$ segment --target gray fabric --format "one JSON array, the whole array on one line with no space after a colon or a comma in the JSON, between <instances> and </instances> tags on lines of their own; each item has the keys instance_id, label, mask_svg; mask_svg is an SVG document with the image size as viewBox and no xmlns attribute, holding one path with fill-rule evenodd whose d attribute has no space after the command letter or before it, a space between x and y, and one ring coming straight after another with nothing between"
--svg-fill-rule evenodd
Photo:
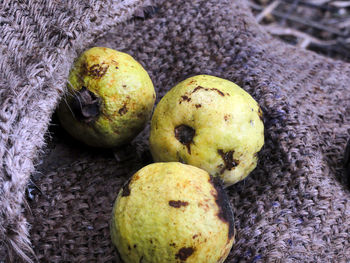
<instances>
[{"instance_id":1,"label":"gray fabric","mask_svg":"<svg viewBox=\"0 0 350 263\"><path fill-rule=\"evenodd\" d=\"M2 48L0 91L1 170L0 199L0 239L4 240L3 247L10 247L18 253L29 249L26 221L22 214L23 194L29 175L34 169L33 163L44 143L44 135L52 113L63 90L66 77L73 58L88 46L102 45L128 52L141 62L149 72L157 90L158 99L178 81L196 74L210 74L233 80L253 95L263 108L265 116L266 140L257 169L244 181L228 189L236 215L237 241L226 262L250 262L260 260L270 262L343 262L350 260L350 213L349 194L342 176L342 155L350 127L350 65L338 62L283 44L260 30L243 1L199 1L158 1L160 10L153 18L142 20L133 20L126 24L119 25L96 42L92 42L100 34L108 30L114 23L128 19L136 6L144 3L129 1L101 6L97 0L87 4L75 1L65 5L47 1L34 5L30 3L6 2L1 5ZM109 249L104 251L99 242L75 246L74 253L66 249L63 256L58 253L65 242L63 237L56 241L56 250L47 251L44 246L53 243L50 234L40 236L40 228L35 225L57 226L57 222L72 214L80 214L70 207L71 198L59 199L81 180L87 186L92 182L73 175L91 173L81 168L81 162L68 166L68 162L56 171L46 172L40 184L47 195L60 201L65 208L61 216L48 220L43 209L48 207L41 198L33 207L33 229L35 246L43 248L36 252L41 259L55 258L57 262L73 258L78 260L89 254L89 261L100 261L85 248L101 249L104 253L116 253ZM104 174L105 161L86 156L77 158L97 174L94 183L102 183L103 173L116 193L122 181ZM132 163L120 163L110 172L120 174L133 167ZM106 224L102 224L103 231L96 236L109 244ZM62 189L56 187L65 182L59 177L66 173L73 174ZM71 230L80 240L89 232ZM138 139L147 145L147 129ZM108 198L102 199L111 206L114 195L108 192ZM83 212L93 216L96 211L82 209ZM86 196L92 196L83 187L79 190ZM19 24L12 31L23 33L11 33L12 24ZM125 10L117 5L131 5ZM86 197L86 201L89 205L92 197ZM111 254L102 262L111 260ZM104 209L106 219L108 209Z\"/></svg>"}]
</instances>

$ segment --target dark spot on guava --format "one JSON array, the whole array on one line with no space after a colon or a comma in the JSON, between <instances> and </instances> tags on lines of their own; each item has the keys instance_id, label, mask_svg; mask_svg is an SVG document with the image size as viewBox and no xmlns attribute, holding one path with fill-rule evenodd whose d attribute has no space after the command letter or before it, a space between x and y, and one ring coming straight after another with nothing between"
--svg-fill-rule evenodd
<instances>
[{"instance_id":1,"label":"dark spot on guava","mask_svg":"<svg viewBox=\"0 0 350 263\"><path fill-rule=\"evenodd\" d=\"M194 239L199 236L198 235L198 234L196 234L191 237Z\"/></svg>"},{"instance_id":2,"label":"dark spot on guava","mask_svg":"<svg viewBox=\"0 0 350 263\"><path fill-rule=\"evenodd\" d=\"M260 107L258 109L258 115L261 121L263 121L263 113Z\"/></svg>"},{"instance_id":3,"label":"dark spot on guava","mask_svg":"<svg viewBox=\"0 0 350 263\"><path fill-rule=\"evenodd\" d=\"M221 91L216 88L205 88L201 86L197 86L192 92L192 94L199 90L203 89L203 90L207 91L211 90L212 91L216 91L219 95L224 96L226 95Z\"/></svg>"},{"instance_id":4,"label":"dark spot on guava","mask_svg":"<svg viewBox=\"0 0 350 263\"><path fill-rule=\"evenodd\" d=\"M143 257L142 255L139 261L139 263L142 263L143 261Z\"/></svg>"},{"instance_id":5,"label":"dark spot on guava","mask_svg":"<svg viewBox=\"0 0 350 263\"><path fill-rule=\"evenodd\" d=\"M124 104L123 107L118 110L118 112L121 116L128 112L128 110L126 106L126 104Z\"/></svg>"},{"instance_id":6,"label":"dark spot on guava","mask_svg":"<svg viewBox=\"0 0 350 263\"><path fill-rule=\"evenodd\" d=\"M138 247L136 246L138 245L134 244L134 248Z\"/></svg>"},{"instance_id":7,"label":"dark spot on guava","mask_svg":"<svg viewBox=\"0 0 350 263\"><path fill-rule=\"evenodd\" d=\"M130 191L129 185L131 181L132 177L130 177L124 184L122 188L122 195L120 196L124 197L129 196L131 192Z\"/></svg>"},{"instance_id":8,"label":"dark spot on guava","mask_svg":"<svg viewBox=\"0 0 350 263\"><path fill-rule=\"evenodd\" d=\"M170 246L175 247L177 245L175 243L171 243Z\"/></svg>"},{"instance_id":9,"label":"dark spot on guava","mask_svg":"<svg viewBox=\"0 0 350 263\"><path fill-rule=\"evenodd\" d=\"M233 157L234 151L231 151L225 152L219 148L218 153L222 158L223 160L225 165L220 172L221 174L223 173L225 169L230 170L235 167L239 164L239 160L234 159Z\"/></svg>"},{"instance_id":10,"label":"dark spot on guava","mask_svg":"<svg viewBox=\"0 0 350 263\"><path fill-rule=\"evenodd\" d=\"M191 98L186 95L182 95L184 96L181 96L181 98L179 102L180 105L183 101L185 101L190 102L191 100Z\"/></svg>"},{"instance_id":11,"label":"dark spot on guava","mask_svg":"<svg viewBox=\"0 0 350 263\"><path fill-rule=\"evenodd\" d=\"M87 71L87 74L92 77L95 78L100 78L104 76L109 66L110 65L104 64L106 63L102 63L100 64L95 64L89 67Z\"/></svg>"},{"instance_id":12,"label":"dark spot on guava","mask_svg":"<svg viewBox=\"0 0 350 263\"><path fill-rule=\"evenodd\" d=\"M209 90L211 90L216 91L219 95L224 96L225 96L225 94L219 90L215 88L213 88Z\"/></svg>"},{"instance_id":13,"label":"dark spot on guava","mask_svg":"<svg viewBox=\"0 0 350 263\"><path fill-rule=\"evenodd\" d=\"M88 89L84 85L79 91L75 93L72 101L70 107L74 115L77 120L86 123L91 123L95 121L98 117L100 113L101 99Z\"/></svg>"},{"instance_id":14,"label":"dark spot on guava","mask_svg":"<svg viewBox=\"0 0 350 263\"><path fill-rule=\"evenodd\" d=\"M227 121L228 121L229 117L229 115L224 115L224 120Z\"/></svg>"},{"instance_id":15,"label":"dark spot on guava","mask_svg":"<svg viewBox=\"0 0 350 263\"><path fill-rule=\"evenodd\" d=\"M180 208L182 206L187 206L189 203L186 201L176 200L178 201L172 200L170 200L169 203L169 205L175 208Z\"/></svg>"},{"instance_id":16,"label":"dark spot on guava","mask_svg":"<svg viewBox=\"0 0 350 263\"><path fill-rule=\"evenodd\" d=\"M190 144L193 143L193 138L195 135L195 130L189 126L183 124L178 126L176 126L174 131L175 135L175 138L181 143L187 147L187 150L190 155L191 153Z\"/></svg>"},{"instance_id":17,"label":"dark spot on guava","mask_svg":"<svg viewBox=\"0 0 350 263\"><path fill-rule=\"evenodd\" d=\"M201 89L205 90L209 90L200 86L197 86L192 92L192 94Z\"/></svg>"},{"instance_id":18,"label":"dark spot on guava","mask_svg":"<svg viewBox=\"0 0 350 263\"><path fill-rule=\"evenodd\" d=\"M122 85L123 88L126 88L128 86L126 85Z\"/></svg>"},{"instance_id":19,"label":"dark spot on guava","mask_svg":"<svg viewBox=\"0 0 350 263\"><path fill-rule=\"evenodd\" d=\"M199 108L203 105L199 104L195 104L196 109L197 108Z\"/></svg>"},{"instance_id":20,"label":"dark spot on guava","mask_svg":"<svg viewBox=\"0 0 350 263\"><path fill-rule=\"evenodd\" d=\"M150 238L150 243L153 244L152 238L151 240Z\"/></svg>"},{"instance_id":21,"label":"dark spot on guava","mask_svg":"<svg viewBox=\"0 0 350 263\"><path fill-rule=\"evenodd\" d=\"M119 69L117 65L115 68L115 69Z\"/></svg>"},{"instance_id":22,"label":"dark spot on guava","mask_svg":"<svg viewBox=\"0 0 350 263\"><path fill-rule=\"evenodd\" d=\"M130 245L128 245L128 249L130 252L131 248Z\"/></svg>"},{"instance_id":23,"label":"dark spot on guava","mask_svg":"<svg viewBox=\"0 0 350 263\"><path fill-rule=\"evenodd\" d=\"M234 217L230 201L227 194L224 189L223 186L222 180L218 177L216 177L210 176L209 182L212 184L215 190L211 192L215 199L215 201L219 209L218 218L222 221L228 224L229 229L228 234L228 238L231 239L234 235Z\"/></svg>"},{"instance_id":24,"label":"dark spot on guava","mask_svg":"<svg viewBox=\"0 0 350 263\"><path fill-rule=\"evenodd\" d=\"M192 255L194 251L194 248L190 247L185 247L181 248L175 256L176 259L180 259L181 260L186 261L188 257Z\"/></svg>"}]
</instances>

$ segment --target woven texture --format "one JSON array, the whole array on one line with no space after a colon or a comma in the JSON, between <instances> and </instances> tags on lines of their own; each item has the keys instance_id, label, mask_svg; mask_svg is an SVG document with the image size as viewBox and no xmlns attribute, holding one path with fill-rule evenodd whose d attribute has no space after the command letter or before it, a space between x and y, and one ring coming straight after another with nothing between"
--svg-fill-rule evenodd
<instances>
[{"instance_id":1,"label":"woven texture","mask_svg":"<svg viewBox=\"0 0 350 263\"><path fill-rule=\"evenodd\" d=\"M33 162L44 143L44 134L48 127L51 115L64 88L65 79L73 58L87 47L97 45L110 47L129 53L142 63L151 76L157 90L158 100L177 82L195 74L210 74L229 79L240 85L258 101L264 111L266 143L261 153L258 167L247 179L227 189L234 208L236 233L236 242L226 262L346 262L350 260L350 195L342 174L342 157L350 127L350 66L287 45L272 38L261 30L242 1L199 0L195 1L157 1L157 13L143 19L134 18L109 30L111 25L129 18L137 5L145 4L135 1L112 2L108 8L94 1L88 4L74 0L67 6L53 2L49 5L9 2L0 5L1 14L10 13L9 22L1 22L0 26L11 28L11 22L20 25L26 20L19 12L28 8L29 25L36 24L29 30L24 26L12 29L19 34L9 32L3 37L0 87L1 174L0 181L0 240L4 240L3 247L12 247L18 252L25 250L27 242L26 221L22 214L23 195L29 176L34 170ZM136 170L150 162L147 144L148 127L133 143L117 151L118 162L111 151L90 149L75 142L62 132L53 129L53 139L42 159L41 175L36 176L35 182L40 190L30 202L31 212L26 215L31 226L30 236L34 252L41 262L104 262L119 261L110 241L108 225L113 202L123 182ZM25 38L24 43L16 43L31 32L36 33L33 43ZM109 31L99 40L97 35ZM43 17L51 26L44 26ZM52 16L45 14L51 10Z\"/></svg>"}]
</instances>

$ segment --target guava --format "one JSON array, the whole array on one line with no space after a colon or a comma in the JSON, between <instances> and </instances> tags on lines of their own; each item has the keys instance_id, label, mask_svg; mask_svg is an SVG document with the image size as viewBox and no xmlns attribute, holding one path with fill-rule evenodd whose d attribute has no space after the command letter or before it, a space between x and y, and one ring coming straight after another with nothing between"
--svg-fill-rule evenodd
<instances>
[{"instance_id":1,"label":"guava","mask_svg":"<svg viewBox=\"0 0 350 263\"><path fill-rule=\"evenodd\" d=\"M117 248L122 259L126 263L173 263L177 262L196 263L209 263L224 262L234 242L234 234L233 215L228 198L222 187L220 179L212 177L204 170L177 162L170 162L166 163L153 163L143 168L133 175L120 191L114 205L111 223L111 235L112 241Z\"/></svg>"},{"instance_id":2,"label":"guava","mask_svg":"<svg viewBox=\"0 0 350 263\"><path fill-rule=\"evenodd\" d=\"M58 116L62 125L72 136L88 145L98 147L115 147L126 143L133 139L144 127L150 117L155 101L155 91L151 80L148 74L142 66L128 54L104 47L94 47L84 52L75 62L73 67L70 72L67 86L68 94L61 102L58 109Z\"/></svg>"},{"instance_id":3,"label":"guava","mask_svg":"<svg viewBox=\"0 0 350 263\"><path fill-rule=\"evenodd\" d=\"M206 75L199 75L187 79L172 88L160 101L155 110L151 122L150 141L150 148L153 158L157 162L169 162L178 161L204 169L212 175L221 177L226 187L243 179L256 167L258 158L257 154L264 144L264 129L262 111L257 102L245 91L233 82L217 77Z\"/></svg>"}]
</instances>

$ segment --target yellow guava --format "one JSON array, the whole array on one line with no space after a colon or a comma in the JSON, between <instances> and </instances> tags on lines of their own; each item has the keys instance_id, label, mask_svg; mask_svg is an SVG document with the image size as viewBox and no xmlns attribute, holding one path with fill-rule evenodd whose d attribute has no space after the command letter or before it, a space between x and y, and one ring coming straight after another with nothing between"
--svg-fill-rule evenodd
<instances>
[{"instance_id":1,"label":"yellow guava","mask_svg":"<svg viewBox=\"0 0 350 263\"><path fill-rule=\"evenodd\" d=\"M63 127L75 138L91 146L100 147L115 147L126 143L133 139L144 127L150 117L155 101L155 91L151 80L148 74L140 64L129 55L109 48L101 47L94 47L84 52L76 61L70 72L67 86L68 90L68 95L62 100L58 109L58 116Z\"/></svg>"},{"instance_id":2,"label":"yellow guava","mask_svg":"<svg viewBox=\"0 0 350 263\"><path fill-rule=\"evenodd\" d=\"M221 185L221 180L210 176L207 172L196 167L175 162L150 164L135 173L132 177L123 187L119 193L114 205L111 223L111 237L114 244L117 248L122 259L126 263L173 263L177 262L196 263L223 263L229 253L234 242L234 234L233 215L229 200Z\"/></svg>"},{"instance_id":3,"label":"yellow guava","mask_svg":"<svg viewBox=\"0 0 350 263\"><path fill-rule=\"evenodd\" d=\"M204 169L212 175L221 177L226 187L245 178L257 165L257 155L264 143L264 127L262 117L262 112L257 102L244 90L232 82L221 78L207 75L198 75L185 80L174 87L161 99L154 112L151 123L150 141L150 149L155 162L167 162L178 161Z\"/></svg>"}]
</instances>

